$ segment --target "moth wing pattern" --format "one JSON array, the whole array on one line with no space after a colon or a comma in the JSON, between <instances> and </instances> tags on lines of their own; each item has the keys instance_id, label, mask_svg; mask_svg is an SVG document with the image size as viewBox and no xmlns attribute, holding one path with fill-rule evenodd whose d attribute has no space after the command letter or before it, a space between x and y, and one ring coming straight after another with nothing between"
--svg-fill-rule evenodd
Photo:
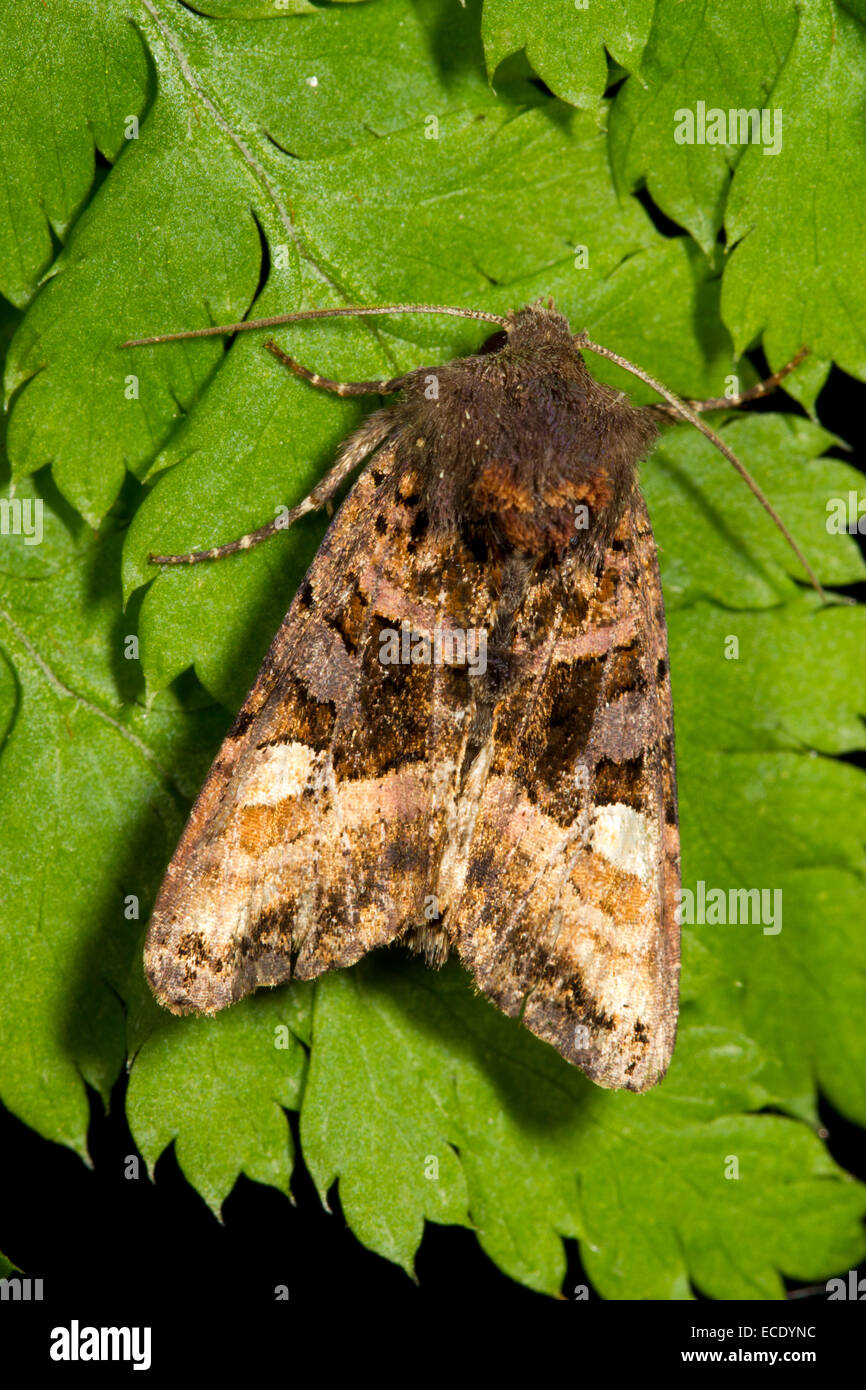
<instances>
[{"instance_id":1,"label":"moth wing pattern","mask_svg":"<svg viewBox=\"0 0 866 1390\"><path fill-rule=\"evenodd\" d=\"M145 950L147 975L158 998L174 1011L213 1013L258 988L352 964L368 951L400 938L437 965L455 948L484 994L605 1087L645 1091L664 1075L673 1047L677 1018L679 865L672 712L662 594L652 529L637 483L637 463L656 437L653 418L589 376L562 315L529 305L508 322L507 345L437 368L437 394L427 397L423 368L399 380L406 399L369 418L345 448L344 463L373 454L330 527L194 807L155 904ZM430 660L405 651L402 637L469 634L486 634L487 665L473 669L467 655ZM399 656L386 660L383 642L401 635ZM576 531L577 504L593 518L588 531Z\"/></svg>"},{"instance_id":2,"label":"moth wing pattern","mask_svg":"<svg viewBox=\"0 0 866 1390\"><path fill-rule=\"evenodd\" d=\"M595 578L567 563L530 588L515 626L514 650L519 674L497 711L488 746L480 755L489 766L474 816L474 831L465 862L465 879L451 926L459 953L485 994L603 1086L641 1091L657 1083L667 1067L675 1042L679 967L679 850L671 693L661 585L649 516L638 491Z\"/></svg>"},{"instance_id":3,"label":"moth wing pattern","mask_svg":"<svg viewBox=\"0 0 866 1390\"><path fill-rule=\"evenodd\" d=\"M258 988L349 964L410 928L434 965L447 955L447 945L430 918L440 859L456 818L457 783L467 735L468 671L459 667L380 661L382 631L486 628L494 605L484 571L457 539L446 545L429 535L410 472L392 487L396 448L386 440L358 480L332 523L198 797L155 904L145 950L147 975L158 998L172 1011L213 1013Z\"/></svg>"}]
</instances>

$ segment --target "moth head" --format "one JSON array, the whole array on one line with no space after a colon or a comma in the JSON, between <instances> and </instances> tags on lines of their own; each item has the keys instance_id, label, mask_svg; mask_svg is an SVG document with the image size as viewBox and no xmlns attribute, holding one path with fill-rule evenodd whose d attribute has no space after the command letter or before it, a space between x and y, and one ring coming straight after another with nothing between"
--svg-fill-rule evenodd
<instances>
[{"instance_id":1,"label":"moth head","mask_svg":"<svg viewBox=\"0 0 866 1390\"><path fill-rule=\"evenodd\" d=\"M539 300L509 314L506 330L507 349L512 355L526 354L536 359L547 358L558 363L559 358L583 360L574 346L572 330L566 317L555 309L552 298L545 301Z\"/></svg>"}]
</instances>

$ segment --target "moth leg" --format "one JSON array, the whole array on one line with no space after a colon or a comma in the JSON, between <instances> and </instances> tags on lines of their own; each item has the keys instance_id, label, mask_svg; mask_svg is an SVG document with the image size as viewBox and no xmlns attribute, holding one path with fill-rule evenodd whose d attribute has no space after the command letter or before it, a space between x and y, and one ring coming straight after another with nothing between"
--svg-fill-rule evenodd
<instances>
[{"instance_id":1,"label":"moth leg","mask_svg":"<svg viewBox=\"0 0 866 1390\"><path fill-rule=\"evenodd\" d=\"M251 548L279 532L286 530L304 515L329 504L330 499L347 476L372 452L384 441L393 424L391 411L386 408L368 417L342 447L332 468L317 484L310 494L284 515L233 541L207 550L174 555L149 555L149 561L154 564L167 565L192 564L207 560L216 560Z\"/></svg>"},{"instance_id":2,"label":"moth leg","mask_svg":"<svg viewBox=\"0 0 866 1390\"><path fill-rule=\"evenodd\" d=\"M399 389L405 378L401 377L385 380L378 380L358 382L338 382L325 378L303 366L283 351L272 339L268 339L264 345L281 363L302 378L319 388L330 391L342 396L380 394L389 394Z\"/></svg>"},{"instance_id":3,"label":"moth leg","mask_svg":"<svg viewBox=\"0 0 866 1390\"><path fill-rule=\"evenodd\" d=\"M759 399L771 393L804 359L810 350L804 346L787 364L774 374L734 397L719 397L702 400L690 400L686 402L691 410L698 413L707 411L736 408L753 400ZM668 422L679 418L674 407L666 403L659 403L644 408L654 417Z\"/></svg>"}]
</instances>

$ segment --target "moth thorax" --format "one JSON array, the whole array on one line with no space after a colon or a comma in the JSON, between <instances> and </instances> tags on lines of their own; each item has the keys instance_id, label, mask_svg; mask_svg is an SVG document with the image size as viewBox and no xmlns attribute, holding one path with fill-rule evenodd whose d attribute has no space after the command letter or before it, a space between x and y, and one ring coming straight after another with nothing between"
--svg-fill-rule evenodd
<instances>
[{"instance_id":1,"label":"moth thorax","mask_svg":"<svg viewBox=\"0 0 866 1390\"><path fill-rule=\"evenodd\" d=\"M547 557L578 545L583 549L603 550L613 535L636 482L636 469L612 469L606 461L575 462L561 456L537 469L528 469L520 458L496 457L486 460L480 468L472 492L472 508L509 547L530 554Z\"/></svg>"}]
</instances>

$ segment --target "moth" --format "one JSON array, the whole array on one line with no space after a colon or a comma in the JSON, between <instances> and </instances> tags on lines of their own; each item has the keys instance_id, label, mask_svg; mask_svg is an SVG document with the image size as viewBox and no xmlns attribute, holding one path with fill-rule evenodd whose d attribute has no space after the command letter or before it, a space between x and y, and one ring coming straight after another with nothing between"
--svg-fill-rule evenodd
<instances>
[{"instance_id":1,"label":"moth","mask_svg":"<svg viewBox=\"0 0 866 1390\"><path fill-rule=\"evenodd\" d=\"M680 870L673 716L666 627L656 548L637 473L662 423L681 416L706 433L746 478L806 565L769 503L699 413L761 396L801 359L739 397L685 404L634 365L572 329L551 302L536 302L504 317L470 309L405 305L308 311L123 344L131 346L341 314L447 313L490 321L497 329L476 355L380 381L340 383L321 378L268 340L266 347L312 386L345 395L397 396L373 412L345 443L332 470L286 520L324 505L353 470L365 465L335 517L205 781L159 892L145 944L146 974L157 999L174 1013L214 1014L258 988L350 966L372 949L400 941L436 967L455 951L482 993L603 1087L645 1091L664 1076L674 1047L678 1011ZM583 359L587 349L612 359L652 384L665 402L644 408L592 377ZM275 523L213 550L150 558L158 564L202 562L247 549L278 530Z\"/></svg>"}]
</instances>

